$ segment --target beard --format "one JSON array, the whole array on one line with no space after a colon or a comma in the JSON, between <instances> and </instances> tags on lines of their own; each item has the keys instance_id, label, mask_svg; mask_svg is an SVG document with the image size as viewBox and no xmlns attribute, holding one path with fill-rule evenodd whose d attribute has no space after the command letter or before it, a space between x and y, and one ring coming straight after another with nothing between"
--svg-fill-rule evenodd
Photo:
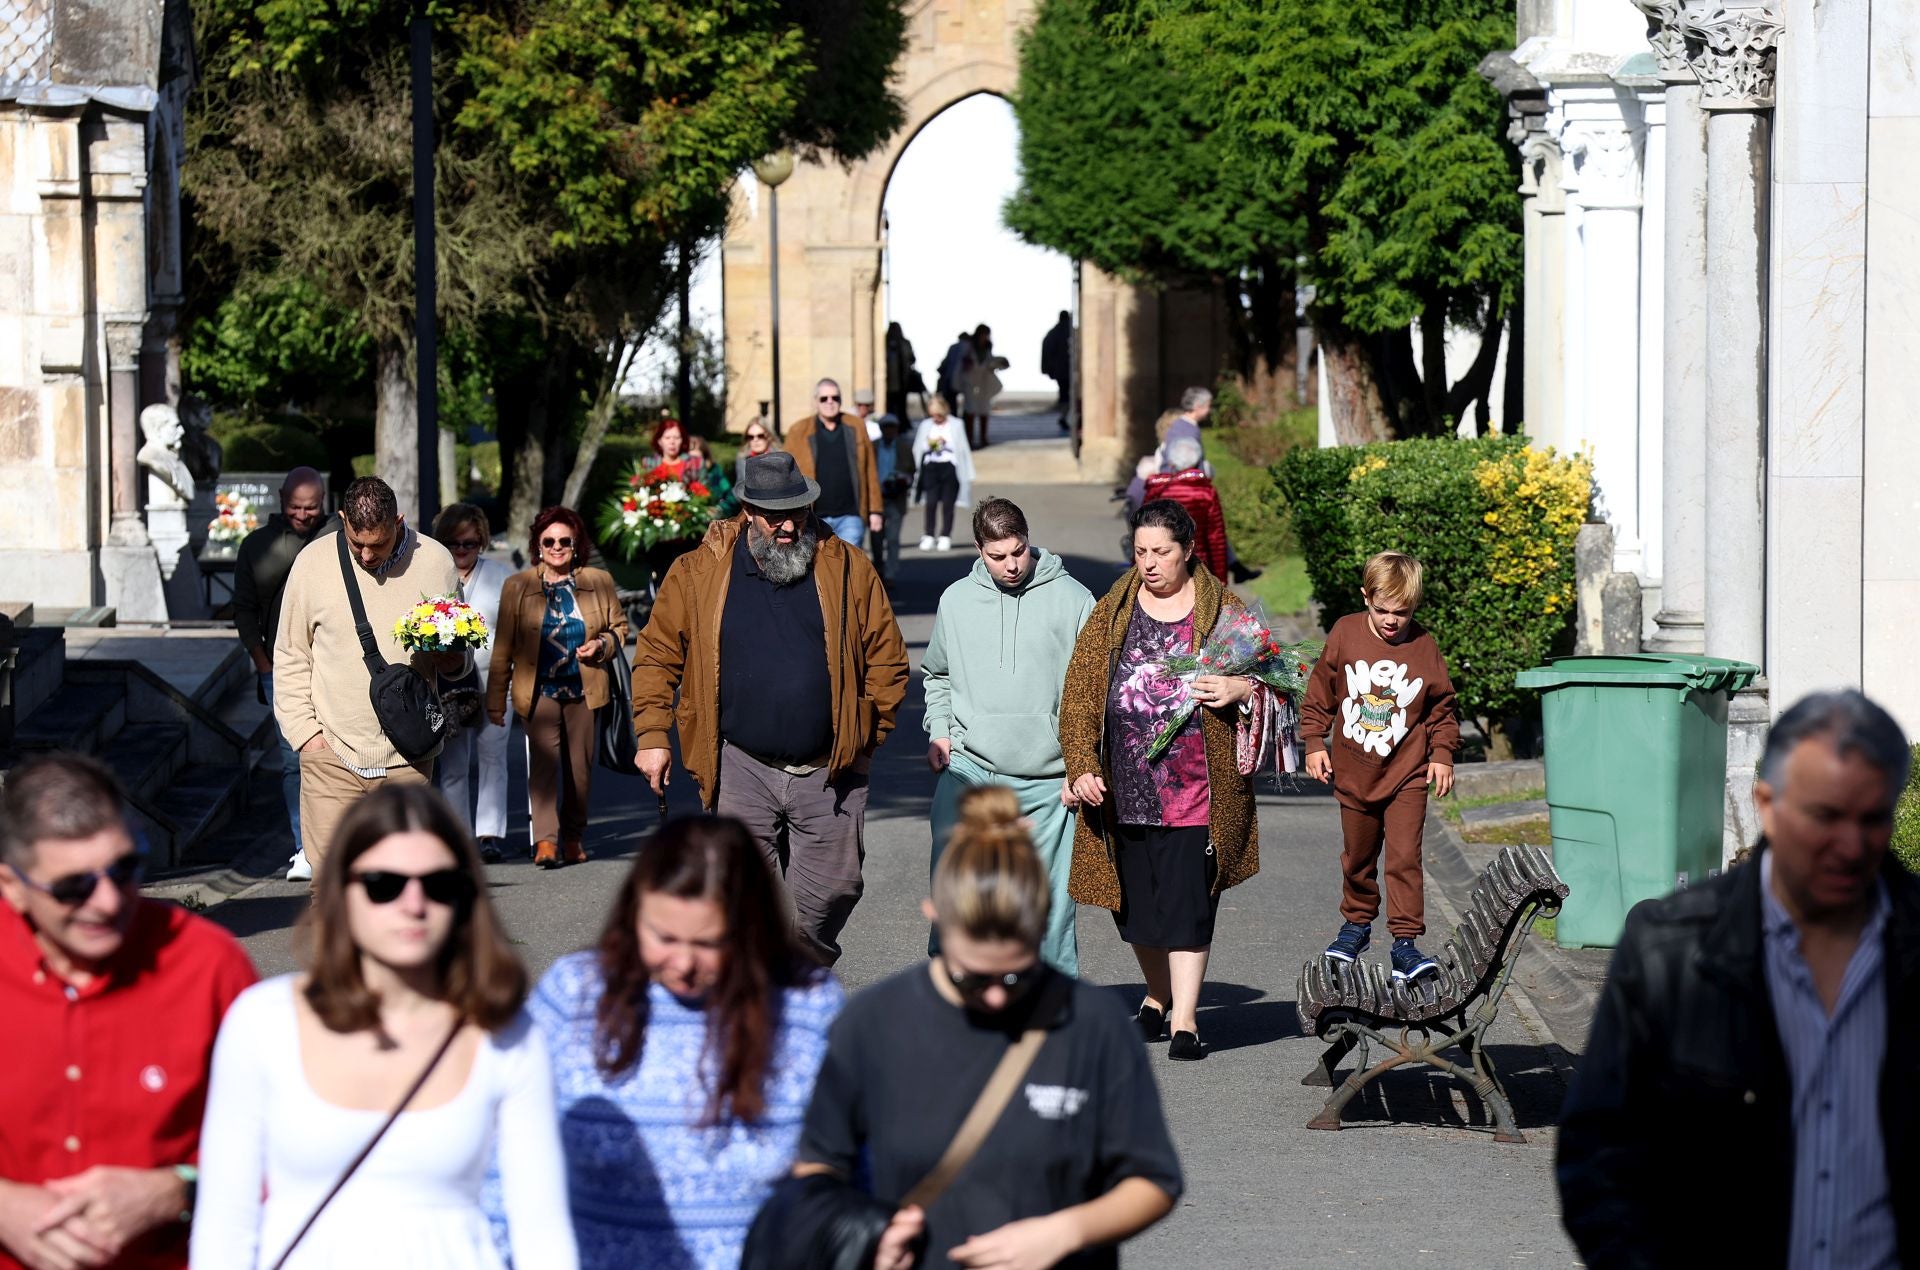
<instances>
[{"instance_id":1,"label":"beard","mask_svg":"<svg viewBox=\"0 0 1920 1270\"><path fill-rule=\"evenodd\" d=\"M790 543L781 543L750 520L747 529L749 551L763 575L777 586L789 585L805 577L811 569L818 541L818 532L810 516L799 528L795 540Z\"/></svg>"}]
</instances>

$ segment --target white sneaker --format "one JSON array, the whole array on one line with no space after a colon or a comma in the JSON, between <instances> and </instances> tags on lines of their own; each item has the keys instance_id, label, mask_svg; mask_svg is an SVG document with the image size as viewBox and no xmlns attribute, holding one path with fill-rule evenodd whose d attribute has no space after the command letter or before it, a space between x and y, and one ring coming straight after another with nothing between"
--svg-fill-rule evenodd
<instances>
[{"instance_id":1,"label":"white sneaker","mask_svg":"<svg viewBox=\"0 0 1920 1270\"><path fill-rule=\"evenodd\" d=\"M291 857L285 879L290 882L311 881L313 877L312 867L303 851L296 851Z\"/></svg>"},{"instance_id":2,"label":"white sneaker","mask_svg":"<svg viewBox=\"0 0 1920 1270\"><path fill-rule=\"evenodd\" d=\"M931 536L924 536L919 540L918 549L922 552L932 552L935 548L935 539Z\"/></svg>"},{"instance_id":3,"label":"white sneaker","mask_svg":"<svg viewBox=\"0 0 1920 1270\"><path fill-rule=\"evenodd\" d=\"M935 546L936 551L944 553L951 549L951 538L946 536L942 536L937 539Z\"/></svg>"}]
</instances>

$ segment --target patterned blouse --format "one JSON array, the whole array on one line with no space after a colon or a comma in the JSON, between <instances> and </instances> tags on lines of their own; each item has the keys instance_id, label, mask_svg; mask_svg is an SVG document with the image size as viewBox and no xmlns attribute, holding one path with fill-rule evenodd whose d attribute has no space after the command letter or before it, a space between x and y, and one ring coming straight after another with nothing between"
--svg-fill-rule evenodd
<instances>
[{"instance_id":1,"label":"patterned blouse","mask_svg":"<svg viewBox=\"0 0 1920 1270\"><path fill-rule=\"evenodd\" d=\"M579 701L585 699L578 658L579 649L588 641L585 620L579 609L573 582L570 578L556 583L542 582L546 600L538 658L537 683L540 695L559 701Z\"/></svg>"},{"instance_id":2,"label":"patterned blouse","mask_svg":"<svg viewBox=\"0 0 1920 1270\"><path fill-rule=\"evenodd\" d=\"M1193 649L1193 613L1174 623L1161 623L1136 604L1110 686L1107 710L1107 734L1111 742L1110 767L1117 822L1129 825L1175 827L1203 826L1209 824L1210 790L1200 712L1191 714L1170 747L1155 760L1145 757L1165 715L1181 700L1186 688L1177 678L1159 673L1158 661L1171 652Z\"/></svg>"},{"instance_id":3,"label":"patterned blouse","mask_svg":"<svg viewBox=\"0 0 1920 1270\"><path fill-rule=\"evenodd\" d=\"M695 1073L710 1073L715 1064L706 1054L707 1016L657 985L649 987L649 1014L642 1054L636 1066L609 1080L594 1063L595 1014L603 983L595 953L578 953L558 961L543 978L527 1007L550 1048L573 1220L583 1270L732 1270L739 1262L748 1227L776 1181L789 1173L818 1071L825 1056L828 1030L844 1004L844 991L832 976L785 991L762 1121L704 1127L708 1084Z\"/></svg>"}]
</instances>

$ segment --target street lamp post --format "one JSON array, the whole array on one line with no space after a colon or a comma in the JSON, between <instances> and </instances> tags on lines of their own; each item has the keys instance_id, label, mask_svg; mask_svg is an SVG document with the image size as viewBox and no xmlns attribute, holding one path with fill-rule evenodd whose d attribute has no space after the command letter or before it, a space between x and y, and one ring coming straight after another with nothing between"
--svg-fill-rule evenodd
<instances>
[{"instance_id":1,"label":"street lamp post","mask_svg":"<svg viewBox=\"0 0 1920 1270\"><path fill-rule=\"evenodd\" d=\"M778 245L778 187L791 176L794 166L792 152L783 149L756 162L753 167L756 178L769 191L771 335L773 430L777 437L783 432L781 397L779 264Z\"/></svg>"}]
</instances>

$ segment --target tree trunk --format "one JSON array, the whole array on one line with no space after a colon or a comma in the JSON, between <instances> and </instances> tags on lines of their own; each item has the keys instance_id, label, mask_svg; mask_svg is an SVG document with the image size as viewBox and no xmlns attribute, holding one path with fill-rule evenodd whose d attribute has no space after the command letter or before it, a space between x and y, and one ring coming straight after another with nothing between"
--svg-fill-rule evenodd
<instances>
[{"instance_id":1,"label":"tree trunk","mask_svg":"<svg viewBox=\"0 0 1920 1270\"><path fill-rule=\"evenodd\" d=\"M1429 300L1424 307L1421 317L1421 339L1420 392L1426 418L1424 431L1443 436L1449 428L1447 404L1449 379L1446 367L1447 312L1444 302Z\"/></svg>"},{"instance_id":2,"label":"tree trunk","mask_svg":"<svg viewBox=\"0 0 1920 1270\"><path fill-rule=\"evenodd\" d=\"M1475 421L1476 435L1485 435L1489 416L1495 366L1498 356L1503 333L1507 326L1505 315L1495 312L1489 316L1482 333L1480 347L1473 362L1458 383L1454 384L1447 394L1447 411L1456 421L1465 419L1474 402L1482 403Z\"/></svg>"},{"instance_id":3,"label":"tree trunk","mask_svg":"<svg viewBox=\"0 0 1920 1270\"><path fill-rule=\"evenodd\" d=\"M509 541L517 546L530 540L533 521L545 504L546 468L550 411L550 389L553 372L551 363L545 363L534 376L533 389L525 401L525 426L513 454L515 478L507 508Z\"/></svg>"},{"instance_id":4,"label":"tree trunk","mask_svg":"<svg viewBox=\"0 0 1920 1270\"><path fill-rule=\"evenodd\" d=\"M411 341L381 340L376 350L375 474L392 487L400 513L410 522L419 525L419 465L416 391L409 370L412 359Z\"/></svg>"},{"instance_id":5,"label":"tree trunk","mask_svg":"<svg viewBox=\"0 0 1920 1270\"><path fill-rule=\"evenodd\" d=\"M438 435L438 463L439 503L442 508L464 500L469 484L469 474L458 466L457 438L451 430L440 428Z\"/></svg>"},{"instance_id":6,"label":"tree trunk","mask_svg":"<svg viewBox=\"0 0 1920 1270\"><path fill-rule=\"evenodd\" d=\"M1317 332L1328 383L1328 404L1336 440L1343 445L1356 445L1391 439L1393 435L1372 363L1362 338L1345 331L1320 327Z\"/></svg>"},{"instance_id":7,"label":"tree trunk","mask_svg":"<svg viewBox=\"0 0 1920 1270\"><path fill-rule=\"evenodd\" d=\"M639 343L623 339L606 355L604 372L598 385L598 390L563 488L561 503L582 511L582 516L591 521L593 515L579 507L590 472L608 432L615 410L619 386L624 380Z\"/></svg>"}]
</instances>

